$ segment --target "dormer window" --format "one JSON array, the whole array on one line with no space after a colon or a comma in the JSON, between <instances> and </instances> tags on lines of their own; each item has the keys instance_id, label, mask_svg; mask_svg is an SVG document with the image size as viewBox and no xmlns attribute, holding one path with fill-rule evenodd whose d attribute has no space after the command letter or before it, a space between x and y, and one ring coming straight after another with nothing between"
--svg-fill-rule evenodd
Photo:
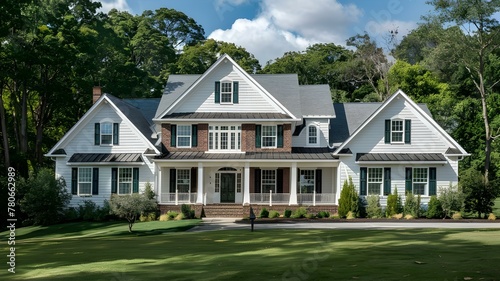
<instances>
[{"instance_id":1,"label":"dormer window","mask_svg":"<svg viewBox=\"0 0 500 281\"><path fill-rule=\"evenodd\" d=\"M318 131L318 127L315 125L310 125L308 126L307 135L307 141L308 145L318 145L319 143L318 138L319 134Z\"/></svg>"},{"instance_id":2,"label":"dormer window","mask_svg":"<svg viewBox=\"0 0 500 281\"><path fill-rule=\"evenodd\" d=\"M214 99L215 103L224 104L235 104L239 103L239 85L238 81L216 81L215 84L215 94Z\"/></svg>"},{"instance_id":3,"label":"dormer window","mask_svg":"<svg viewBox=\"0 0 500 281\"><path fill-rule=\"evenodd\" d=\"M384 138L385 138L384 142L387 144L411 144L411 119L407 119L405 120L397 118L389 119L385 120L385 134Z\"/></svg>"},{"instance_id":4,"label":"dormer window","mask_svg":"<svg viewBox=\"0 0 500 281\"><path fill-rule=\"evenodd\" d=\"M118 145L119 143L119 123L106 122L103 122L99 123L95 123L94 127L94 144L97 145L105 145L103 146L112 145Z\"/></svg>"}]
</instances>

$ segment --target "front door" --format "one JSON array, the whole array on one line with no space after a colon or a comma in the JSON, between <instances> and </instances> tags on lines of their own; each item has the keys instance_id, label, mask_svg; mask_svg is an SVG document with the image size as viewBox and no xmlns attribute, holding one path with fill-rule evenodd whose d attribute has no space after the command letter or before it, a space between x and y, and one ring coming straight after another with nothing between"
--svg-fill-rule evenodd
<instances>
[{"instance_id":1,"label":"front door","mask_svg":"<svg viewBox=\"0 0 500 281\"><path fill-rule=\"evenodd\" d=\"M220 194L221 197L220 200L221 203L234 203L235 201L235 174L233 173L221 173L220 176L221 193Z\"/></svg>"}]
</instances>

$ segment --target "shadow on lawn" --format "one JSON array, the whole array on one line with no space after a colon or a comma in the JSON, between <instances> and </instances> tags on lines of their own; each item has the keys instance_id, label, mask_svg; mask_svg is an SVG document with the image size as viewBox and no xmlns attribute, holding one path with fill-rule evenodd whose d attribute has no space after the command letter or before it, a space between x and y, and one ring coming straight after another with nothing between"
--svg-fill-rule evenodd
<instances>
[{"instance_id":1,"label":"shadow on lawn","mask_svg":"<svg viewBox=\"0 0 500 281\"><path fill-rule=\"evenodd\" d=\"M500 243L496 238L500 232L496 230L424 230L420 229L402 230L270 230L250 232L237 230L157 236L144 239L132 236L113 239L86 239L83 246L80 241L69 241L63 244L43 246L35 250L44 256L43 264L31 255L22 257L24 263L15 277L36 280L105 280L114 281L137 280L309 280L436 280L499 280L500 272L497 266L500 249ZM29 270L43 268L39 275L29 277Z\"/></svg>"}]
</instances>

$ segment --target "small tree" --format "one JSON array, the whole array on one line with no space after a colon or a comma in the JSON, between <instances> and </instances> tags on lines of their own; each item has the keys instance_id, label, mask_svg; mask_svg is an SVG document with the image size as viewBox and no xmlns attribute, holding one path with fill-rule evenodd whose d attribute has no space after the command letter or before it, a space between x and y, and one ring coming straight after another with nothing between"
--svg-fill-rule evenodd
<instances>
[{"instance_id":1,"label":"small tree","mask_svg":"<svg viewBox=\"0 0 500 281\"><path fill-rule=\"evenodd\" d=\"M420 205L420 196L416 197L412 192L407 192L405 201L404 206L404 214L414 216L412 217L417 218L419 217Z\"/></svg>"},{"instance_id":2,"label":"small tree","mask_svg":"<svg viewBox=\"0 0 500 281\"><path fill-rule=\"evenodd\" d=\"M393 194L389 194L387 198L386 216L389 217L391 217L401 212L401 202L400 197L398 194L397 187L395 187L394 190Z\"/></svg>"},{"instance_id":3,"label":"small tree","mask_svg":"<svg viewBox=\"0 0 500 281\"><path fill-rule=\"evenodd\" d=\"M129 232L132 232L132 228L138 216L143 212L147 212L153 210L157 207L156 200L147 198L144 194L135 193L130 195L119 195L113 194L109 202L110 206L110 212L115 215L119 217L124 218L128 221Z\"/></svg>"},{"instance_id":4,"label":"small tree","mask_svg":"<svg viewBox=\"0 0 500 281\"><path fill-rule=\"evenodd\" d=\"M369 195L371 196L367 196L367 203L366 212L368 217L371 218L378 218L382 217L382 211L380 203L380 200L378 195Z\"/></svg>"},{"instance_id":5,"label":"small tree","mask_svg":"<svg viewBox=\"0 0 500 281\"><path fill-rule=\"evenodd\" d=\"M156 195L153 190L152 187L151 183L149 181L145 183L145 187L144 194L148 199L155 199Z\"/></svg>"},{"instance_id":6,"label":"small tree","mask_svg":"<svg viewBox=\"0 0 500 281\"><path fill-rule=\"evenodd\" d=\"M476 212L479 219L483 213L485 218L491 212L494 205L494 200L499 194L498 186L493 182L486 183L483 175L478 171L472 168L463 173L460 179L460 186L465 194L465 210L471 212Z\"/></svg>"},{"instance_id":7,"label":"small tree","mask_svg":"<svg viewBox=\"0 0 500 281\"><path fill-rule=\"evenodd\" d=\"M428 208L427 212L426 217L430 219L433 218L442 218L443 216L443 210L441 204L442 203L438 200L437 196L433 195L433 197L432 195L428 204Z\"/></svg>"},{"instance_id":8,"label":"small tree","mask_svg":"<svg viewBox=\"0 0 500 281\"><path fill-rule=\"evenodd\" d=\"M464 208L465 195L461 191L459 188L450 184L449 188L444 188L440 189L440 193L438 198L441 203L443 211L444 211L445 217L452 217L453 212L460 211Z\"/></svg>"},{"instance_id":9,"label":"small tree","mask_svg":"<svg viewBox=\"0 0 500 281\"><path fill-rule=\"evenodd\" d=\"M31 174L27 181L21 181L21 184L26 191L24 198L20 200L20 207L21 209L35 225L48 225L57 223L61 221L68 204L72 197L72 196L67 190L65 180L62 178L56 179L52 170L43 167L37 174Z\"/></svg>"},{"instance_id":10,"label":"small tree","mask_svg":"<svg viewBox=\"0 0 500 281\"><path fill-rule=\"evenodd\" d=\"M358 205L359 197L354 185L350 176L349 178L349 183L347 180L345 181L340 195L339 202L338 213L341 218L345 218L350 210L355 215L358 211Z\"/></svg>"}]
</instances>

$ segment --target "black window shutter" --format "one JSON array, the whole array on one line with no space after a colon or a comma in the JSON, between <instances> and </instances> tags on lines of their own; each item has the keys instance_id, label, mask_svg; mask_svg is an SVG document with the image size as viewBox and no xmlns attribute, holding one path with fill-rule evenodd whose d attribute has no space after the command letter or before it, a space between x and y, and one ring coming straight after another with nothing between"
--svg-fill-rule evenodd
<instances>
[{"instance_id":1,"label":"black window shutter","mask_svg":"<svg viewBox=\"0 0 500 281\"><path fill-rule=\"evenodd\" d=\"M133 191L131 192L135 193L138 193L139 191L139 168L133 168Z\"/></svg>"},{"instance_id":2,"label":"black window shutter","mask_svg":"<svg viewBox=\"0 0 500 281\"><path fill-rule=\"evenodd\" d=\"M322 193L322 171L321 169L317 169L316 171L315 178L315 182L316 188L315 186L316 193Z\"/></svg>"},{"instance_id":3,"label":"black window shutter","mask_svg":"<svg viewBox=\"0 0 500 281\"><path fill-rule=\"evenodd\" d=\"M360 170L360 195L367 195L367 168L365 167L361 167Z\"/></svg>"},{"instance_id":4,"label":"black window shutter","mask_svg":"<svg viewBox=\"0 0 500 281\"><path fill-rule=\"evenodd\" d=\"M437 175L437 171L435 167L431 167L430 169L429 167L429 196L436 195L437 193L437 186L436 181Z\"/></svg>"},{"instance_id":5,"label":"black window shutter","mask_svg":"<svg viewBox=\"0 0 500 281\"><path fill-rule=\"evenodd\" d=\"M191 191L192 193L197 192L197 168L193 167L192 169L191 167Z\"/></svg>"},{"instance_id":6,"label":"black window shutter","mask_svg":"<svg viewBox=\"0 0 500 281\"><path fill-rule=\"evenodd\" d=\"M278 148L282 148L283 146L283 125L277 125L277 146Z\"/></svg>"},{"instance_id":7,"label":"black window shutter","mask_svg":"<svg viewBox=\"0 0 500 281\"><path fill-rule=\"evenodd\" d=\"M405 119L405 144L411 144L411 119L407 119L406 121Z\"/></svg>"},{"instance_id":8,"label":"black window shutter","mask_svg":"<svg viewBox=\"0 0 500 281\"><path fill-rule=\"evenodd\" d=\"M239 83L238 81L234 81L233 84L233 102L234 104L238 104L239 102Z\"/></svg>"},{"instance_id":9,"label":"black window shutter","mask_svg":"<svg viewBox=\"0 0 500 281\"><path fill-rule=\"evenodd\" d=\"M386 144L390 144L391 142L391 120L387 119L385 121L385 142Z\"/></svg>"},{"instance_id":10,"label":"black window shutter","mask_svg":"<svg viewBox=\"0 0 500 281\"><path fill-rule=\"evenodd\" d=\"M112 168L111 171L111 192L112 194L116 194L117 193L118 177L118 168Z\"/></svg>"},{"instance_id":11,"label":"black window shutter","mask_svg":"<svg viewBox=\"0 0 500 281\"><path fill-rule=\"evenodd\" d=\"M92 195L98 195L99 193L99 168L93 168L92 186Z\"/></svg>"},{"instance_id":12,"label":"black window shutter","mask_svg":"<svg viewBox=\"0 0 500 281\"><path fill-rule=\"evenodd\" d=\"M277 186L276 191L276 193L283 193L283 169L277 169L276 182Z\"/></svg>"},{"instance_id":13,"label":"black window shutter","mask_svg":"<svg viewBox=\"0 0 500 281\"><path fill-rule=\"evenodd\" d=\"M172 168L171 170L170 168L170 193L175 193L176 191L176 169Z\"/></svg>"},{"instance_id":14,"label":"black window shutter","mask_svg":"<svg viewBox=\"0 0 500 281\"><path fill-rule=\"evenodd\" d=\"M71 191L72 195L77 195L78 193L78 168L72 168L71 188Z\"/></svg>"},{"instance_id":15,"label":"black window shutter","mask_svg":"<svg viewBox=\"0 0 500 281\"><path fill-rule=\"evenodd\" d=\"M119 143L119 123L113 123L113 145L118 145Z\"/></svg>"},{"instance_id":16,"label":"black window shutter","mask_svg":"<svg viewBox=\"0 0 500 281\"><path fill-rule=\"evenodd\" d=\"M391 168L384 168L384 193L383 193L385 196L391 194Z\"/></svg>"},{"instance_id":17,"label":"black window shutter","mask_svg":"<svg viewBox=\"0 0 500 281\"><path fill-rule=\"evenodd\" d=\"M255 128L255 147L257 148L261 148L261 125L256 125Z\"/></svg>"},{"instance_id":18,"label":"black window shutter","mask_svg":"<svg viewBox=\"0 0 500 281\"><path fill-rule=\"evenodd\" d=\"M255 177L254 181L255 185L255 193L261 193L261 169L257 168L255 170Z\"/></svg>"},{"instance_id":19,"label":"black window shutter","mask_svg":"<svg viewBox=\"0 0 500 281\"><path fill-rule=\"evenodd\" d=\"M198 132L197 125L192 125L192 135L191 146L193 147L197 147L197 140Z\"/></svg>"},{"instance_id":20,"label":"black window shutter","mask_svg":"<svg viewBox=\"0 0 500 281\"><path fill-rule=\"evenodd\" d=\"M410 167L406 167L405 172L405 188L407 192L412 192L412 168Z\"/></svg>"},{"instance_id":21,"label":"black window shutter","mask_svg":"<svg viewBox=\"0 0 500 281\"><path fill-rule=\"evenodd\" d=\"M172 125L169 127L171 127L170 132L171 130L171 147L176 147L176 125Z\"/></svg>"},{"instance_id":22,"label":"black window shutter","mask_svg":"<svg viewBox=\"0 0 500 281\"><path fill-rule=\"evenodd\" d=\"M94 142L95 145L100 145L100 123L95 123L95 127Z\"/></svg>"},{"instance_id":23,"label":"black window shutter","mask_svg":"<svg viewBox=\"0 0 500 281\"><path fill-rule=\"evenodd\" d=\"M215 103L220 103L220 81L216 81L215 84L215 95L214 100L215 98Z\"/></svg>"}]
</instances>

